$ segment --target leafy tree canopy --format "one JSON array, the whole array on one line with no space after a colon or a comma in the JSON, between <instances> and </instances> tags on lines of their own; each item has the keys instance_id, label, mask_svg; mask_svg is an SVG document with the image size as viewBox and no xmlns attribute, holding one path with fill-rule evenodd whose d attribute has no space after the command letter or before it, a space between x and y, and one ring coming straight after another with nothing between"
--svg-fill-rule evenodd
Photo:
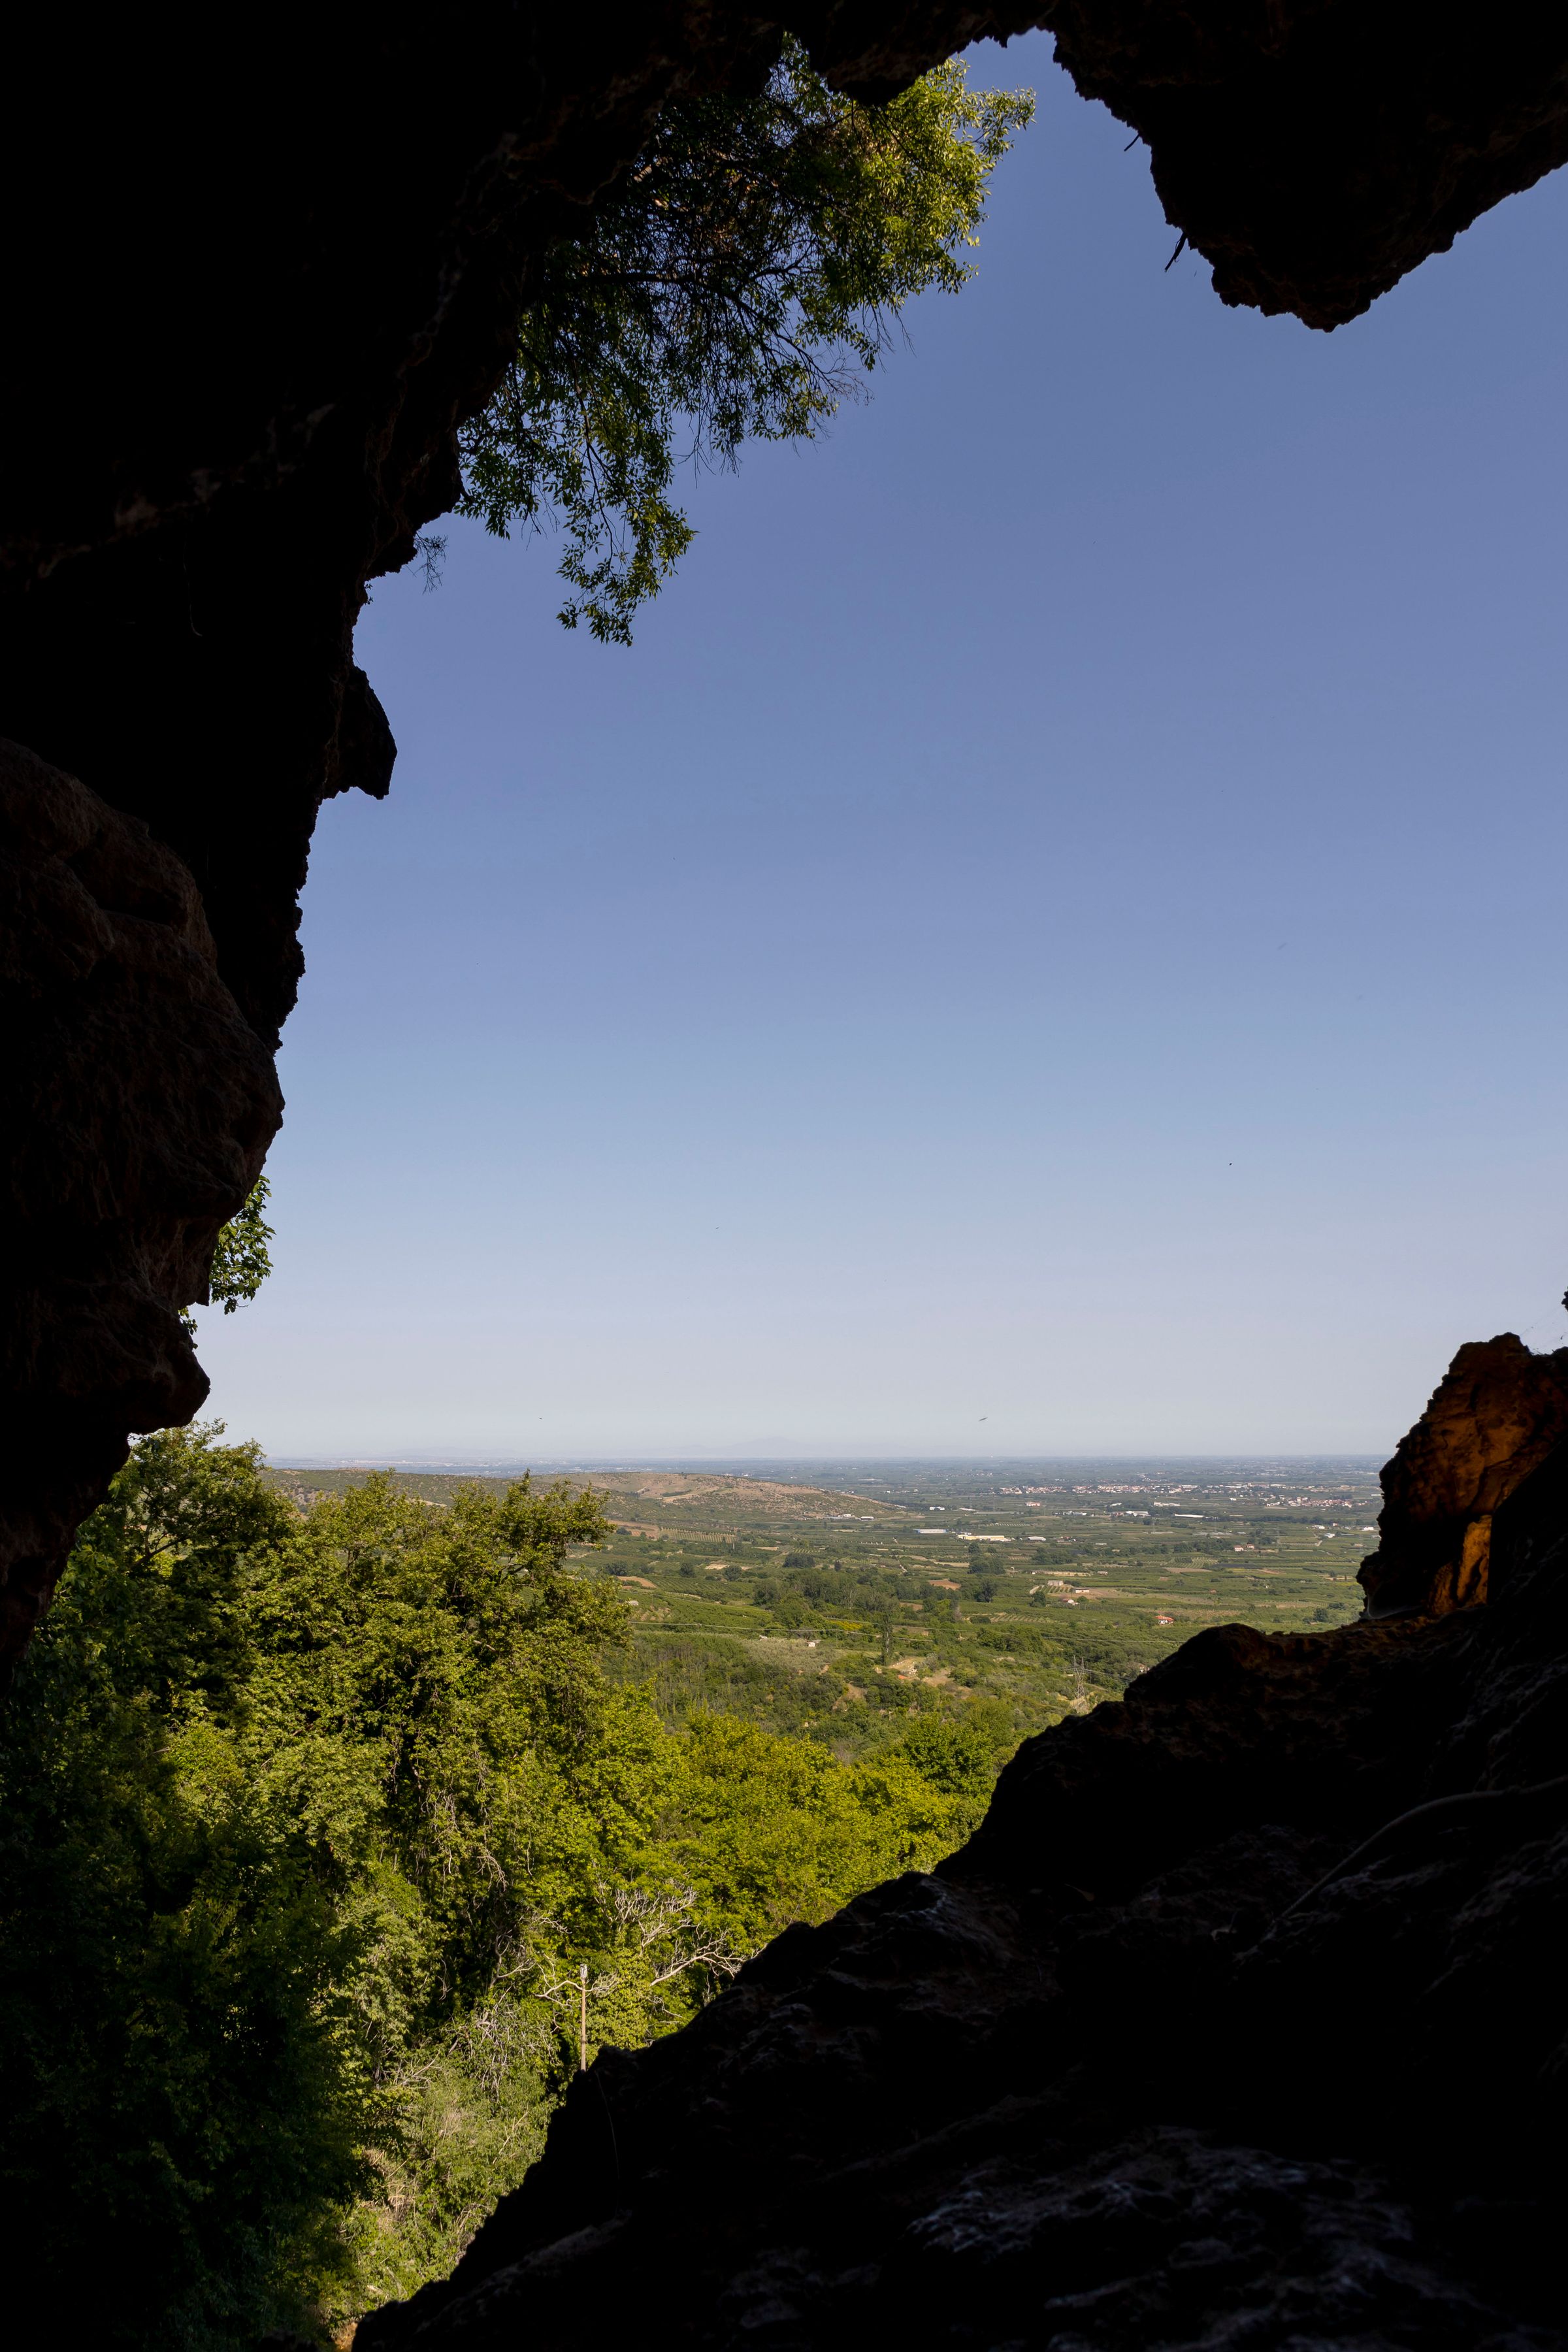
<instances>
[{"instance_id":1,"label":"leafy tree canopy","mask_svg":"<svg viewBox=\"0 0 1568 2352\"><path fill-rule=\"evenodd\" d=\"M521 1481L503 1496L471 1488L440 1509L377 1478L298 1513L266 1484L255 1448L225 1446L215 1429L143 1440L84 1534L0 1721L0 2162L17 2297L47 2306L68 2280L74 2331L121 2352L216 2352L282 2325L317 2335L448 2268L481 2218L531 2162L567 2074L606 2042L633 2047L685 2021L763 1942L795 1919L821 1920L863 1887L948 1852L983 1806L994 1745L983 1727L911 1737L853 1769L819 1747L712 1713L668 1729L646 1688L605 1671L627 1628L626 1603L584 1559L607 1530L596 1497Z\"/></svg>"},{"instance_id":2,"label":"leafy tree canopy","mask_svg":"<svg viewBox=\"0 0 1568 2352\"><path fill-rule=\"evenodd\" d=\"M811 439L883 359L907 301L930 289L956 292L967 280L992 170L1033 112L1033 94L972 92L962 63L950 60L883 107L870 108L831 91L789 38L764 91L752 101L713 98L670 105L637 164L574 237L549 254L542 287L521 320L517 357L493 402L463 435L464 512L500 535L552 520L565 530L563 624L585 623L599 639L629 643L632 618L689 545L693 529L669 498L679 440L693 462L733 466L745 439Z\"/></svg>"}]
</instances>

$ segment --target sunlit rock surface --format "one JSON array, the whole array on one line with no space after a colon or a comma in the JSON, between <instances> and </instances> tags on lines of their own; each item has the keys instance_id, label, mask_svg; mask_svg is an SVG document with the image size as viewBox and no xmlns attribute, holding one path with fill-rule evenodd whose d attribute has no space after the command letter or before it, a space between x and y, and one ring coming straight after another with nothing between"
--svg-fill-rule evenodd
<instances>
[{"instance_id":1,"label":"sunlit rock surface","mask_svg":"<svg viewBox=\"0 0 1568 2352\"><path fill-rule=\"evenodd\" d=\"M1501 1498L1494 1458L1472 1495L1492 1518L1488 1601L1304 1635L1207 1630L1109 1704L1025 1744L974 1840L932 1877L909 1876L863 1897L822 1928L789 1930L684 2032L637 2054L606 2053L574 2087L536 2170L485 2226L451 2280L363 2324L357 2352L469 2352L520 2344L545 2352L616 2342L816 2352L887 2342L1026 2352L1152 2352L1152 2347L1536 2352L1564 2346L1560 2267L1568 1921L1568 1451L1559 1446ZM1442 1465L1450 1383L1390 1467L1401 1513L1414 1507L1413 1462ZM1562 1363L1495 1341L1459 1359L1510 1364L1516 1391L1561 1380Z\"/></svg>"},{"instance_id":2,"label":"sunlit rock surface","mask_svg":"<svg viewBox=\"0 0 1568 2352\"><path fill-rule=\"evenodd\" d=\"M1514 1334L1462 1347L1423 1414L1381 1474L1385 1502L1380 1517L1380 1546L1358 1571L1373 1617L1408 1612L1441 1614L1487 1600L1493 1516L1568 1433L1568 1349L1536 1355Z\"/></svg>"}]
</instances>

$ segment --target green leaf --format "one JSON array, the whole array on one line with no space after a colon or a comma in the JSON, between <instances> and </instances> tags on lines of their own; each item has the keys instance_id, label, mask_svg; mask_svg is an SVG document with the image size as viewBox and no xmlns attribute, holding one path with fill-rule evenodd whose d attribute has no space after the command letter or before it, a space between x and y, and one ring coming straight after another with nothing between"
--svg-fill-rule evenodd
<instances>
[{"instance_id":1,"label":"green leaf","mask_svg":"<svg viewBox=\"0 0 1568 2352\"><path fill-rule=\"evenodd\" d=\"M690 546L694 531L670 498L677 461L733 467L747 439L811 440L847 399L861 397L911 298L933 289L955 293L967 280L992 170L1033 113L1033 93L972 93L957 60L935 69L882 108L868 108L826 89L795 40L786 39L777 68L757 99L686 100L666 110L643 156L580 235L547 256L543 284L521 321L516 358L490 406L461 436L465 486L459 508L499 535L551 525L565 534L560 572L572 590L558 616L607 642L629 644L633 619Z\"/></svg>"}]
</instances>

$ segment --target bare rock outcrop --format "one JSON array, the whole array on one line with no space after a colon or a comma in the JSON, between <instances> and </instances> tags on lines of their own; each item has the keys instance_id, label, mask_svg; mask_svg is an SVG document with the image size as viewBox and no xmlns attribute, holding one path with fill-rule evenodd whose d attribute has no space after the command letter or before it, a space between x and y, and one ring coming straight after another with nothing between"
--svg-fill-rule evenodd
<instances>
[{"instance_id":1,"label":"bare rock outcrop","mask_svg":"<svg viewBox=\"0 0 1568 2352\"><path fill-rule=\"evenodd\" d=\"M1379 1522L1380 1546L1358 1571L1371 1617L1422 1612L1437 1615L1486 1601L1494 1514L1568 1434L1568 1349L1537 1355L1511 1332L1461 1347L1426 1410L1381 1473L1384 1501Z\"/></svg>"},{"instance_id":2,"label":"bare rock outcrop","mask_svg":"<svg viewBox=\"0 0 1568 2352\"><path fill-rule=\"evenodd\" d=\"M1560 2352L1564 2344L1554 2224L1563 2187L1564 1983L1568 1969L1568 1453L1559 1447L1497 1509L1488 1601L1297 1636L1225 1627L1199 1635L1111 1704L1025 1743L975 1839L932 1876L907 1876L860 1899L822 1927L789 1929L687 2031L638 2053L605 2053L574 2086L535 2171L483 2228L451 2279L363 2323L358 2352L563 2352L624 2340L717 2352L847 2352L870 2341L1037 2352Z\"/></svg>"}]
</instances>

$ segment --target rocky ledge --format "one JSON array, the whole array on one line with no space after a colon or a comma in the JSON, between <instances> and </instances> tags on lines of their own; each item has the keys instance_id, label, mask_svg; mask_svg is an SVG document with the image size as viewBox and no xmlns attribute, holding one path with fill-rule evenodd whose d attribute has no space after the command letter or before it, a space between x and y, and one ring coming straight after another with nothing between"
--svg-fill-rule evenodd
<instances>
[{"instance_id":1,"label":"rocky ledge","mask_svg":"<svg viewBox=\"0 0 1568 2352\"><path fill-rule=\"evenodd\" d=\"M1505 1337L1465 1350L1386 1475L1381 1549L1404 1579L1398 1612L1317 1635L1206 1631L1110 1704L1025 1744L974 1840L931 1876L909 1875L860 1899L822 1927L789 1929L686 2032L640 2053L606 2053L574 2085L533 2174L486 2224L451 2280L363 2323L357 2352L641 2344L827 2352L886 2341L1015 2352L1146 2352L1144 2347L1537 2352L1565 2345L1558 2271L1568 1969L1568 1472L1563 1362ZM1458 1496L1489 1533L1486 1601L1448 1573L1466 1544ZM1426 1544L1429 1589L1411 1591L1411 1558Z\"/></svg>"}]
</instances>

